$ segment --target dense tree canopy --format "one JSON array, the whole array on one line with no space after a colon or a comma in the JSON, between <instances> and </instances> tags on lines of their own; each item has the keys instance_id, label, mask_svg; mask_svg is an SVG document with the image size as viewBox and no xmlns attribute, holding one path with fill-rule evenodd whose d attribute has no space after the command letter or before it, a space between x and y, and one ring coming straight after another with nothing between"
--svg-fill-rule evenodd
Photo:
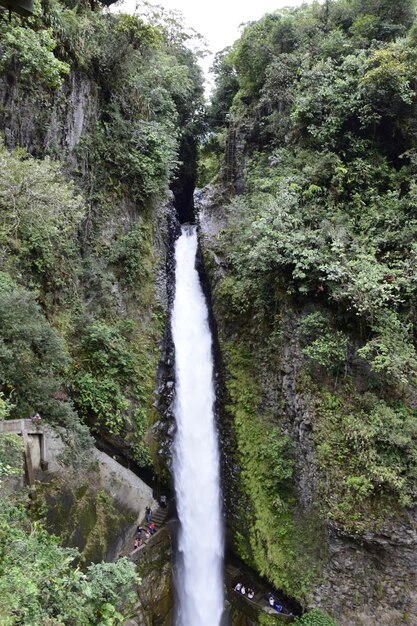
<instances>
[{"instance_id":1,"label":"dense tree canopy","mask_svg":"<svg viewBox=\"0 0 417 626\"><path fill-rule=\"evenodd\" d=\"M414 206L415 202L417 98L414 73L417 56L412 30L405 36L414 16L414 2L390 3L376 0L367 2L331 2L275 12L248 26L232 49L226 51L217 67L219 85L212 102L215 112L226 104L251 156L245 172L246 194L233 200L229 246L232 269L253 288L246 292L268 298L268 291L262 295L262 286L287 279L287 291L316 297L319 293L327 303L341 305L366 322L370 335L361 352L377 371L384 371L397 382L413 381L417 363L413 340L416 258ZM381 29L365 31L357 24L377 20ZM382 343L395 336L397 340L385 349ZM231 104L230 91L233 84L236 93Z\"/></svg>"},{"instance_id":2,"label":"dense tree canopy","mask_svg":"<svg viewBox=\"0 0 417 626\"><path fill-rule=\"evenodd\" d=\"M78 556L77 550L60 546L58 539L49 534L39 522L33 522L28 515L23 500L18 503L2 494L0 516L0 619L3 626L47 626L112 626L121 625L133 604L135 598L134 587L139 581L134 564L125 558L113 563L105 563L89 566L85 573L73 565ZM2 468L2 452L0 448L0 471Z\"/></svg>"}]
</instances>

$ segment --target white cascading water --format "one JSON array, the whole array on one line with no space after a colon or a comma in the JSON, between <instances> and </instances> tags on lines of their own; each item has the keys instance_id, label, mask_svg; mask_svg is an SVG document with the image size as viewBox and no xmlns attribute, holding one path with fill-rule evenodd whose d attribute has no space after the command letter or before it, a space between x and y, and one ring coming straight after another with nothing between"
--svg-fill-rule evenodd
<instances>
[{"instance_id":1,"label":"white cascading water","mask_svg":"<svg viewBox=\"0 0 417 626\"><path fill-rule=\"evenodd\" d=\"M182 233L176 244L175 252L176 266L176 279L175 296L172 317L172 331L175 348L176 396L174 409L177 427L174 445L174 476L178 514L180 522L178 549L180 554L177 584L178 609L176 626L219 626L224 608L223 587L223 532L221 516L220 478L218 442L214 411L215 396L213 374L212 342L208 319L208 309L195 265L197 246L196 226L182 226Z\"/></svg>"}]
</instances>

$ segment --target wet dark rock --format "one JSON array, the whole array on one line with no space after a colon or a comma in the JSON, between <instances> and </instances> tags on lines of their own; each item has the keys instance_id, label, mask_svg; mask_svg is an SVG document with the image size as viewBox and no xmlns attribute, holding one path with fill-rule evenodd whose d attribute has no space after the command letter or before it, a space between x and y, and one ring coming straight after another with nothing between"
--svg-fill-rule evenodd
<instances>
[{"instance_id":1,"label":"wet dark rock","mask_svg":"<svg viewBox=\"0 0 417 626\"><path fill-rule=\"evenodd\" d=\"M172 208L163 240L166 252L165 257L166 261L161 273L160 297L163 301L167 317L165 335L161 348L161 359L158 367L155 406L159 418L152 428L153 436L157 445L157 457L154 461L156 471L163 481L171 483L172 445L175 432L174 404L175 388L175 350L171 330L171 314L175 293L175 242L181 231L174 207L171 203Z\"/></svg>"},{"instance_id":2,"label":"wet dark rock","mask_svg":"<svg viewBox=\"0 0 417 626\"><path fill-rule=\"evenodd\" d=\"M172 574L172 552L169 532L164 527L159 533L158 541L151 549L144 552L138 564L138 572L142 580L141 584L138 588L138 601L135 608L134 622L139 626L172 626L173 593Z\"/></svg>"},{"instance_id":3,"label":"wet dark rock","mask_svg":"<svg viewBox=\"0 0 417 626\"><path fill-rule=\"evenodd\" d=\"M416 569L417 565L417 510L394 512L386 518L384 526L378 533L366 532L352 536L325 520L321 561L322 576L312 584L308 605L321 607L336 616L340 626L370 626L417 625ZM294 484L300 515L313 510L319 501L318 489L319 473L316 461L312 430L314 419L314 398L309 397L308 392L298 391L297 374L303 370L304 362L299 340L299 324L296 315L288 308L283 314L284 349L273 364L258 354L261 367L260 378L263 382L263 407L273 414L280 414L282 432L290 435L294 444L295 464ZM207 282L214 287L227 266L226 259L222 259L216 246L216 236L225 224L222 190L209 187L197 194L196 204L199 216L200 240L204 256L209 262L206 266ZM220 432L222 451L226 515L243 534L246 526L240 512L245 511L245 504L241 501L238 508L232 502L239 498L239 457L227 415L223 411ZM240 616L236 624L251 624L250 618ZM228 374L223 365L219 370L220 379L225 380ZM231 340L236 337L232 328L223 329ZM318 538L311 536L312 543ZM222 320L216 322L222 326Z\"/></svg>"}]
</instances>

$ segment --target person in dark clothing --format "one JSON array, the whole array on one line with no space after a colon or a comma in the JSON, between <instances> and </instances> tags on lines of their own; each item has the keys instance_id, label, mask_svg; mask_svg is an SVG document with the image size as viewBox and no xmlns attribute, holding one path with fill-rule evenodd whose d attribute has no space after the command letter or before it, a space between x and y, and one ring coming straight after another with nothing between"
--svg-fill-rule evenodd
<instances>
[{"instance_id":1,"label":"person in dark clothing","mask_svg":"<svg viewBox=\"0 0 417 626\"><path fill-rule=\"evenodd\" d=\"M149 524L151 521L152 516L152 512L150 507L146 507L146 511L145 515L147 524Z\"/></svg>"},{"instance_id":2,"label":"person in dark clothing","mask_svg":"<svg viewBox=\"0 0 417 626\"><path fill-rule=\"evenodd\" d=\"M274 607L278 613L282 612L282 608L283 608L281 604L280 605L279 601L275 601Z\"/></svg>"}]
</instances>

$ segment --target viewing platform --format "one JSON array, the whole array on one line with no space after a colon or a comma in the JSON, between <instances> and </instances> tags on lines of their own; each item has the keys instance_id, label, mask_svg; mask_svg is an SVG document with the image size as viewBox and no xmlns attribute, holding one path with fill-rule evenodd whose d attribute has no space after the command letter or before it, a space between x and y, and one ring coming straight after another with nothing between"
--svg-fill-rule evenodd
<instances>
[{"instance_id":1,"label":"viewing platform","mask_svg":"<svg viewBox=\"0 0 417 626\"><path fill-rule=\"evenodd\" d=\"M254 620L260 611L269 615L273 624L290 624L295 620L295 616L301 613L300 607L297 606L284 596L285 595L275 590L254 572L234 556L229 556L226 560L225 570L226 582L228 589L228 596L231 604L238 610L244 609L245 614L253 614ZM269 598L271 594L277 599L282 607L282 612L279 612L269 604ZM237 583L241 583L246 588L246 593L242 594L234 589ZM251 599L246 595L249 588L253 589L255 595Z\"/></svg>"},{"instance_id":2,"label":"viewing platform","mask_svg":"<svg viewBox=\"0 0 417 626\"><path fill-rule=\"evenodd\" d=\"M0 422L0 433L11 433L21 435L24 443L25 477L26 483L30 486L34 484L35 478L35 472L38 470L46 471L49 465L48 446L48 437L41 422L34 421L33 419L16 419L14 420L5 420Z\"/></svg>"}]
</instances>

